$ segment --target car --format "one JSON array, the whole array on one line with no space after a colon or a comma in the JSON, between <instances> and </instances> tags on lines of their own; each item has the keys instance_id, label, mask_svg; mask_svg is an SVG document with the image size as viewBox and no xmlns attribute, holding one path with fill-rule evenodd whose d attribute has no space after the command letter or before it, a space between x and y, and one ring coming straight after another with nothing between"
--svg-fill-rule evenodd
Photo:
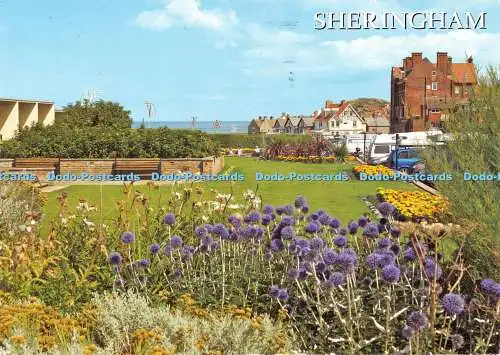
<instances>
[{"instance_id":1,"label":"car","mask_svg":"<svg viewBox=\"0 0 500 355\"><path fill-rule=\"evenodd\" d=\"M417 163L421 162L422 160L419 156L418 150L414 148L399 148L392 151L389 156L385 165L393 170L397 170L406 174L411 173Z\"/></svg>"}]
</instances>

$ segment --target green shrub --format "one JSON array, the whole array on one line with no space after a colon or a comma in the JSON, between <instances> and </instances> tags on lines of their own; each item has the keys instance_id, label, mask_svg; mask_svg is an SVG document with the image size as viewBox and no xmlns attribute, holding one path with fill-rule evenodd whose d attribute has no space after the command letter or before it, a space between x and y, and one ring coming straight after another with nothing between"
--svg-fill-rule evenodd
<instances>
[{"instance_id":1,"label":"green shrub","mask_svg":"<svg viewBox=\"0 0 500 355\"><path fill-rule=\"evenodd\" d=\"M299 142L308 138L308 136L300 135L288 135L282 134L272 135L258 134L254 135L231 133L215 133L217 134L209 134L215 141L219 143L221 147L228 148L245 148L266 147L277 141L293 143L291 142Z\"/></svg>"}]
</instances>

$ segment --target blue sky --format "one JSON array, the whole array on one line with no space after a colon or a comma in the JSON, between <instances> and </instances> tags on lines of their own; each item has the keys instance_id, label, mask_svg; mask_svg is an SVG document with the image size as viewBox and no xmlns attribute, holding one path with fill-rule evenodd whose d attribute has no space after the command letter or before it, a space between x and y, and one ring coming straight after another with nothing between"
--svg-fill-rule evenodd
<instances>
[{"instance_id":1,"label":"blue sky","mask_svg":"<svg viewBox=\"0 0 500 355\"><path fill-rule=\"evenodd\" d=\"M54 100L59 107L82 98L89 88L100 91L99 98L120 102L131 111L135 120L142 120L146 115L144 101L149 100L156 105L156 120L187 121L192 115L202 120L247 120L259 115L277 115L282 112L309 114L321 106L326 99L337 101L361 97L390 98L390 69L412 51L421 51L433 61L437 51L448 51L455 61L463 61L466 52L473 55L476 63L482 66L500 63L500 0L449 0L419 1L367 0L152 0L117 1L103 0L70 1L0 0L0 97ZM487 11L487 30L473 31L315 31L313 17L316 11L416 11ZM290 72L294 73L294 85L289 80Z\"/></svg>"}]
</instances>

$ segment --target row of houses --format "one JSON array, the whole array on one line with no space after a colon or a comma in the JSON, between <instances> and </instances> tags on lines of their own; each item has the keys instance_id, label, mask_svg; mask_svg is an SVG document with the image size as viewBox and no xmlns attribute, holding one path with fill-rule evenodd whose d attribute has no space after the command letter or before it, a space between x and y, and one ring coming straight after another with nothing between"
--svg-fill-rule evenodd
<instances>
[{"instance_id":1,"label":"row of houses","mask_svg":"<svg viewBox=\"0 0 500 355\"><path fill-rule=\"evenodd\" d=\"M350 134L355 134L364 132L377 133L389 133L390 129L390 125L388 119L384 117L378 116L366 118L361 116L350 103L343 100L339 103L335 103L329 100L327 100L322 108L314 112L308 116L295 116L283 113L278 118L270 117L259 117L251 121L248 127L248 134L277 134L281 133L290 134L301 134L312 133L324 135L342 136Z\"/></svg>"}]
</instances>

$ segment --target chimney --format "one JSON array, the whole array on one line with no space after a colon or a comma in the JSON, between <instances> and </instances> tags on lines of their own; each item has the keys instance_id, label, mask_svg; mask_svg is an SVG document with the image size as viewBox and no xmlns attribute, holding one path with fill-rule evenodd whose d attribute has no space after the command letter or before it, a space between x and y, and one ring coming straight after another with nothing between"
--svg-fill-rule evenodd
<instances>
[{"instance_id":1,"label":"chimney","mask_svg":"<svg viewBox=\"0 0 500 355\"><path fill-rule=\"evenodd\" d=\"M471 56L469 56L467 60L467 63L472 64L473 64L473 57Z\"/></svg>"},{"instance_id":2,"label":"chimney","mask_svg":"<svg viewBox=\"0 0 500 355\"><path fill-rule=\"evenodd\" d=\"M413 52L411 56L412 62L412 66L419 64L423 61L422 56L422 52Z\"/></svg>"},{"instance_id":3,"label":"chimney","mask_svg":"<svg viewBox=\"0 0 500 355\"><path fill-rule=\"evenodd\" d=\"M340 102L340 106L342 106L345 102L345 100L341 100Z\"/></svg>"},{"instance_id":4,"label":"chimney","mask_svg":"<svg viewBox=\"0 0 500 355\"><path fill-rule=\"evenodd\" d=\"M405 70L412 69L413 65L413 61L411 57L406 57L403 61L403 70Z\"/></svg>"},{"instance_id":5,"label":"chimney","mask_svg":"<svg viewBox=\"0 0 500 355\"><path fill-rule=\"evenodd\" d=\"M448 67L449 63L448 54L447 52L438 52L437 55L437 67L438 71L445 75L448 75Z\"/></svg>"}]
</instances>

